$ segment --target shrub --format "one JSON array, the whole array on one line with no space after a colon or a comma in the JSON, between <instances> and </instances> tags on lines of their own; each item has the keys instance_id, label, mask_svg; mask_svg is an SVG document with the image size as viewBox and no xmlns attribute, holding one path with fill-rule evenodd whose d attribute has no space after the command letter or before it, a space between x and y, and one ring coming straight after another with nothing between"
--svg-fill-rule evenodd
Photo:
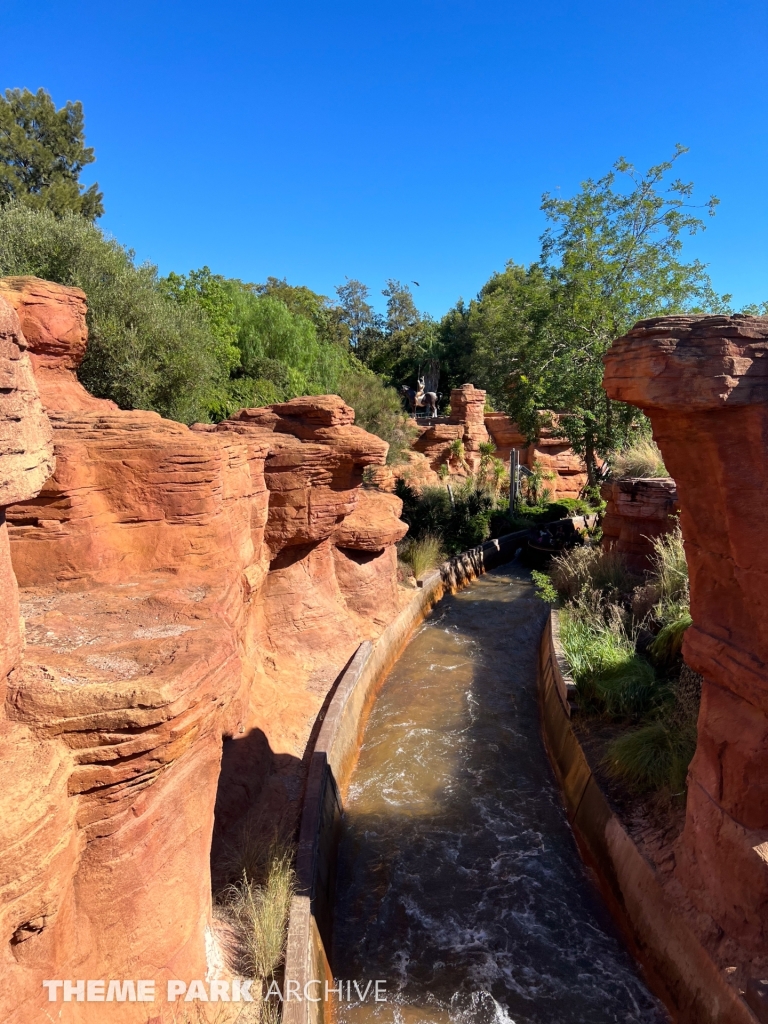
<instances>
[{"instance_id":1,"label":"shrub","mask_svg":"<svg viewBox=\"0 0 768 1024\"><path fill-rule=\"evenodd\" d=\"M575 681L578 695L585 704L614 717L644 714L656 707L668 691L656 678L652 666L635 652L635 639L625 629L621 609L614 605L602 608L594 598L582 599L561 615L561 641Z\"/></svg>"},{"instance_id":2,"label":"shrub","mask_svg":"<svg viewBox=\"0 0 768 1024\"><path fill-rule=\"evenodd\" d=\"M550 604L556 604L558 597L557 592L552 584L550 577L546 573L535 570L531 570L531 575L537 595L540 599Z\"/></svg>"},{"instance_id":3,"label":"shrub","mask_svg":"<svg viewBox=\"0 0 768 1024\"><path fill-rule=\"evenodd\" d=\"M675 721L668 724L658 720L626 733L613 741L608 748L603 763L609 774L615 778L621 778L640 790L659 790L668 787L674 795L679 795L685 788L688 767L695 751L696 743L696 723L681 724Z\"/></svg>"},{"instance_id":4,"label":"shrub","mask_svg":"<svg viewBox=\"0 0 768 1024\"><path fill-rule=\"evenodd\" d=\"M401 399L394 389L385 385L381 378L371 371L361 367L348 370L342 375L337 388L339 396L355 410L355 421L356 425L380 437L389 444L387 459L388 465L403 462L405 454L418 430L409 425L409 418L403 411Z\"/></svg>"},{"instance_id":5,"label":"shrub","mask_svg":"<svg viewBox=\"0 0 768 1024\"><path fill-rule=\"evenodd\" d=\"M121 408L150 409L183 422L207 418L207 407L223 400L231 368L238 362L237 349L215 336L202 310L193 305L182 305L169 299L158 286L157 268L149 264L135 265L133 253L103 234L99 228L76 214L66 214L58 219L46 210L31 210L12 202L0 209L0 275L31 275L84 289L88 300L89 345L79 375L84 385L96 396L113 399Z\"/></svg>"},{"instance_id":6,"label":"shrub","mask_svg":"<svg viewBox=\"0 0 768 1024\"><path fill-rule=\"evenodd\" d=\"M419 494L403 481L397 480L394 492L403 500L403 511L401 517L409 526L409 538L416 541L428 533L440 538L444 550L450 555L475 546L487 539L490 534L490 523L494 507L494 498L470 480L456 486L452 499L446 487L427 487Z\"/></svg>"},{"instance_id":7,"label":"shrub","mask_svg":"<svg viewBox=\"0 0 768 1024\"><path fill-rule=\"evenodd\" d=\"M665 477L669 475L663 461L661 453L653 439L649 437L640 437L616 452L609 458L612 474L616 477L627 477L656 478Z\"/></svg>"},{"instance_id":8,"label":"shrub","mask_svg":"<svg viewBox=\"0 0 768 1024\"><path fill-rule=\"evenodd\" d=\"M412 568L413 574L416 578L420 577L423 573L438 566L444 559L441 540L439 536L427 533L417 540L407 540L401 545L399 555L400 559Z\"/></svg>"}]
</instances>

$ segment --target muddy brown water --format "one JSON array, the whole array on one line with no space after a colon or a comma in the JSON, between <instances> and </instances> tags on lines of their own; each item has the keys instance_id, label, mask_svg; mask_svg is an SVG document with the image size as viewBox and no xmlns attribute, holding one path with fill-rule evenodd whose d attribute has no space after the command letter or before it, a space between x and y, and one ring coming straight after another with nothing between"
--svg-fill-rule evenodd
<instances>
[{"instance_id":1,"label":"muddy brown water","mask_svg":"<svg viewBox=\"0 0 768 1024\"><path fill-rule=\"evenodd\" d=\"M332 960L335 978L358 980L384 979L387 1002L342 1002L336 1009L336 1024L510 1024L660 1024L669 1020L624 945L578 853L540 736L536 680L537 649L547 609L536 598L527 572L514 563L487 574L459 594L445 599L415 634L376 699L348 790L339 854Z\"/></svg>"}]
</instances>

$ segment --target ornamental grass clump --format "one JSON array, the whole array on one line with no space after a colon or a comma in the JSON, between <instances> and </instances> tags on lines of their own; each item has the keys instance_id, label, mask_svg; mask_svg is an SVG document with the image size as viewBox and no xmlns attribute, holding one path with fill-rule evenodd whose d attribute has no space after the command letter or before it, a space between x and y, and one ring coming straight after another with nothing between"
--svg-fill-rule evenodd
<instances>
[{"instance_id":1,"label":"ornamental grass clump","mask_svg":"<svg viewBox=\"0 0 768 1024\"><path fill-rule=\"evenodd\" d=\"M427 533L417 540L406 541L401 546L399 553L399 559L411 567L413 575L417 578L429 570L437 567L444 559L441 538L434 534Z\"/></svg>"},{"instance_id":2,"label":"ornamental grass clump","mask_svg":"<svg viewBox=\"0 0 768 1024\"><path fill-rule=\"evenodd\" d=\"M595 594L590 597L582 597L563 612L560 621L560 638L576 684L577 694L583 706L612 718L634 717L651 711L663 701L666 691L663 683L657 678L653 668L636 650L636 638L627 628L622 610L616 605L603 605Z\"/></svg>"},{"instance_id":3,"label":"ornamental grass clump","mask_svg":"<svg viewBox=\"0 0 768 1024\"><path fill-rule=\"evenodd\" d=\"M641 437L613 453L609 460L613 477L620 478L624 477L641 478L661 478L669 476L660 451L654 440L649 437Z\"/></svg>"},{"instance_id":4,"label":"ornamental grass clump","mask_svg":"<svg viewBox=\"0 0 768 1024\"><path fill-rule=\"evenodd\" d=\"M660 718L637 729L626 733L610 743L602 764L612 777L624 780L633 788L641 791L669 789L673 795L681 795L685 788L688 767L695 751L696 743L696 720L682 723L676 720L666 722Z\"/></svg>"},{"instance_id":5,"label":"ornamental grass clump","mask_svg":"<svg viewBox=\"0 0 768 1024\"><path fill-rule=\"evenodd\" d=\"M249 976L269 982L283 962L290 904L296 889L293 846L276 839L269 848L266 873L263 882L259 883L244 871L240 880L229 885L222 894L222 901L239 925L244 948L243 965Z\"/></svg>"},{"instance_id":6,"label":"ornamental grass clump","mask_svg":"<svg viewBox=\"0 0 768 1024\"><path fill-rule=\"evenodd\" d=\"M554 587L563 600L574 600L587 590L596 591L606 596L615 597L630 593L639 580L629 569L623 556L613 549L585 545L575 547L556 556L552 560L549 572Z\"/></svg>"}]
</instances>

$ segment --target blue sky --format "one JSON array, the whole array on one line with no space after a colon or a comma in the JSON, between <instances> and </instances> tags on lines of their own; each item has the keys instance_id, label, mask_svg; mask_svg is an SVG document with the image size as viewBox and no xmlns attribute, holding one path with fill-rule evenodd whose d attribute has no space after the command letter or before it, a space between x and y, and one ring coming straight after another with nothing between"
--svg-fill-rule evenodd
<instances>
[{"instance_id":1,"label":"blue sky","mask_svg":"<svg viewBox=\"0 0 768 1024\"><path fill-rule=\"evenodd\" d=\"M79 98L85 106L87 138L98 157L86 180L99 179L107 212L100 225L165 271L209 265L216 272L258 282L271 274L327 293L347 276L360 278L379 293L387 276L421 283L414 291L420 307L438 317L461 296L468 300L508 258L524 263L536 258L543 221L538 208L542 191L572 194L583 178L601 176L621 154L643 168L668 156L678 140L692 150L680 163L681 177L694 180L701 200L713 192L722 199L717 216L685 250L708 263L715 287L741 303L768 298L768 117L764 53L768 43L768 4L761 0L719 2L516 0L419 0L380 2L136 2L120 4L3 0L0 17L3 39L1 87L47 88L58 105Z\"/></svg>"}]
</instances>

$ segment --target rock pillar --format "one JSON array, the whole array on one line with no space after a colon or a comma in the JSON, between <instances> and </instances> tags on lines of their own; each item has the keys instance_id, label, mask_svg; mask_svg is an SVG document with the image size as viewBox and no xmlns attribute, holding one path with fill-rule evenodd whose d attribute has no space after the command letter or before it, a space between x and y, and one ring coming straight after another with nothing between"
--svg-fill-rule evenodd
<instances>
[{"instance_id":1,"label":"rock pillar","mask_svg":"<svg viewBox=\"0 0 768 1024\"><path fill-rule=\"evenodd\" d=\"M710 915L724 932L749 950L764 951L768 942L768 496L768 318L737 316L677 316L641 321L606 353L604 387L611 398L637 405L650 415L656 440L678 488L682 528L690 574L692 625L685 635L685 662L704 677L697 748L689 773L686 819L676 872L696 907Z\"/></svg>"}]
</instances>

